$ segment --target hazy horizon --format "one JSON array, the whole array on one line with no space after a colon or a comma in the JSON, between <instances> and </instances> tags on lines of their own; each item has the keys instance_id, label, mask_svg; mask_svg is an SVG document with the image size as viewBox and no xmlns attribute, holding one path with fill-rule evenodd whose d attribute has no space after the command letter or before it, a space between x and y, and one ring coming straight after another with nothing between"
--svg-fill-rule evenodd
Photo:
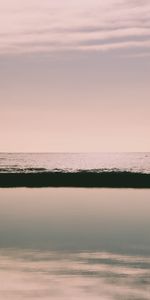
<instances>
[{"instance_id":1,"label":"hazy horizon","mask_svg":"<svg viewBox=\"0 0 150 300\"><path fill-rule=\"evenodd\" d=\"M12 154L20 154L18 153L23 154L23 153L28 154L54 154L52 153L57 154L57 153L60 154L102 154L107 153L105 154L109 153L112 154L114 153L118 154L117 153L121 154L125 153L128 154L132 153L130 154L137 153L150 153L150 151L88 151L90 152L86 151L75 151L77 152L72 151L68 152L69 151L48 151L50 152L44 151L40 151L42 152L36 151L38 152L34 151L24 151L26 152L20 151L0 151L1 154L6 154L4 153L9 154L9 153Z\"/></svg>"},{"instance_id":2,"label":"hazy horizon","mask_svg":"<svg viewBox=\"0 0 150 300\"><path fill-rule=\"evenodd\" d=\"M0 133L1 139L0 152L146 152L150 151L150 142L149 138L150 122L149 114L150 110L150 88L149 84L150 72L150 2L146 0L105 0L71 1L66 0L58 1L49 0L42 2L38 0L6 0L0 3L0 16L1 20L0 37L1 41L0 50L0 89L1 93L0 106Z\"/></svg>"}]
</instances>

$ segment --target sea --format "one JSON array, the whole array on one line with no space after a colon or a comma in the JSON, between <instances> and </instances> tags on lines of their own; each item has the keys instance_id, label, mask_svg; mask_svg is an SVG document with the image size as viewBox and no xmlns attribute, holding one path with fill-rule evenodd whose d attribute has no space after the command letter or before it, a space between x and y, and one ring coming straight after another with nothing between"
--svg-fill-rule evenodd
<instances>
[{"instance_id":1,"label":"sea","mask_svg":"<svg viewBox=\"0 0 150 300\"><path fill-rule=\"evenodd\" d=\"M150 224L150 189L116 188L64 188L44 187L42 188L0 188L0 300L33 300L37 299L44 300L136 300L150 300L150 236L149 232ZM65 153L16 153L0 153L0 172L39 172L43 170L56 172L60 169L64 172L72 172L80 170L106 170L111 172L115 170L146 173L150 173L150 153Z\"/></svg>"},{"instance_id":2,"label":"sea","mask_svg":"<svg viewBox=\"0 0 150 300\"><path fill-rule=\"evenodd\" d=\"M56 172L59 171L70 172L74 172L79 170L112 171L124 171L144 173L150 173L150 152L144 153L0 153L0 172L21 172L52 171Z\"/></svg>"}]
</instances>

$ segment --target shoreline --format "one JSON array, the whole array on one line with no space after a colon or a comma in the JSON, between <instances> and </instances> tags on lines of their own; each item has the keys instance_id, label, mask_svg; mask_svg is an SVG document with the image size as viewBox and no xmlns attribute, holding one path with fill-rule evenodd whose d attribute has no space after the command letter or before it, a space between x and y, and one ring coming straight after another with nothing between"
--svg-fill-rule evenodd
<instances>
[{"instance_id":1,"label":"shoreline","mask_svg":"<svg viewBox=\"0 0 150 300\"><path fill-rule=\"evenodd\" d=\"M31 172L25 173L23 172L19 173L15 172L11 173L5 173L7 172L0 173L0 188L19 187L42 187L84 187L90 188L95 187L104 188L102 187L111 188L150 188L150 174L144 173L122 172L114 172L116 171L108 172L104 172L82 171L76 172L37 172L35 173Z\"/></svg>"}]
</instances>

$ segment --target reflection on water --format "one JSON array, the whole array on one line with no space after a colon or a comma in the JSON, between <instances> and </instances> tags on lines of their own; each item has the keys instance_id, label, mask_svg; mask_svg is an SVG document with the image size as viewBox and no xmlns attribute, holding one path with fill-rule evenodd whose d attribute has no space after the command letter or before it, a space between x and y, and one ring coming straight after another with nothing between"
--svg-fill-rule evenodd
<instances>
[{"instance_id":1,"label":"reflection on water","mask_svg":"<svg viewBox=\"0 0 150 300\"><path fill-rule=\"evenodd\" d=\"M0 189L0 299L5 300L39 299L46 300L51 299L62 300L68 299L113 300L130 299L143 300L149 299L150 291L150 238L149 234L150 222L149 214L150 210L150 190L104 189Z\"/></svg>"},{"instance_id":2,"label":"reflection on water","mask_svg":"<svg viewBox=\"0 0 150 300\"><path fill-rule=\"evenodd\" d=\"M99 252L95 253L92 252L72 253L45 252L18 250L7 251L2 250L0 254L1 267L0 274L0 280L1 284L0 289L0 299L41 299L45 300L52 299L95 299L107 299L111 300L116 299L149 299L150 291L150 257L136 256L127 256L123 255Z\"/></svg>"}]
</instances>

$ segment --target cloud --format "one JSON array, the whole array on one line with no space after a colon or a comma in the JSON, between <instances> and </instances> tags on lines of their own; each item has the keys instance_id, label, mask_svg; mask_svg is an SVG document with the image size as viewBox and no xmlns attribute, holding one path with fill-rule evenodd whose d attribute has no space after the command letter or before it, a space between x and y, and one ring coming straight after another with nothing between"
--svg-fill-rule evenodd
<instances>
[{"instance_id":1,"label":"cloud","mask_svg":"<svg viewBox=\"0 0 150 300\"><path fill-rule=\"evenodd\" d=\"M36 53L41 52L45 53L67 51L110 51L119 49L122 51L128 48L141 48L143 53L143 48L150 49L149 43L150 39L150 22L149 18L150 10L150 2L145 0L134 0L130 1L122 0L109 0L103 1L99 0L77 0L75 1L71 0L53 1L51 0L43 2L39 0L30 0L23 1L15 0L7 1L0 3L0 16L1 20L0 37L0 54L9 54Z\"/></svg>"}]
</instances>

